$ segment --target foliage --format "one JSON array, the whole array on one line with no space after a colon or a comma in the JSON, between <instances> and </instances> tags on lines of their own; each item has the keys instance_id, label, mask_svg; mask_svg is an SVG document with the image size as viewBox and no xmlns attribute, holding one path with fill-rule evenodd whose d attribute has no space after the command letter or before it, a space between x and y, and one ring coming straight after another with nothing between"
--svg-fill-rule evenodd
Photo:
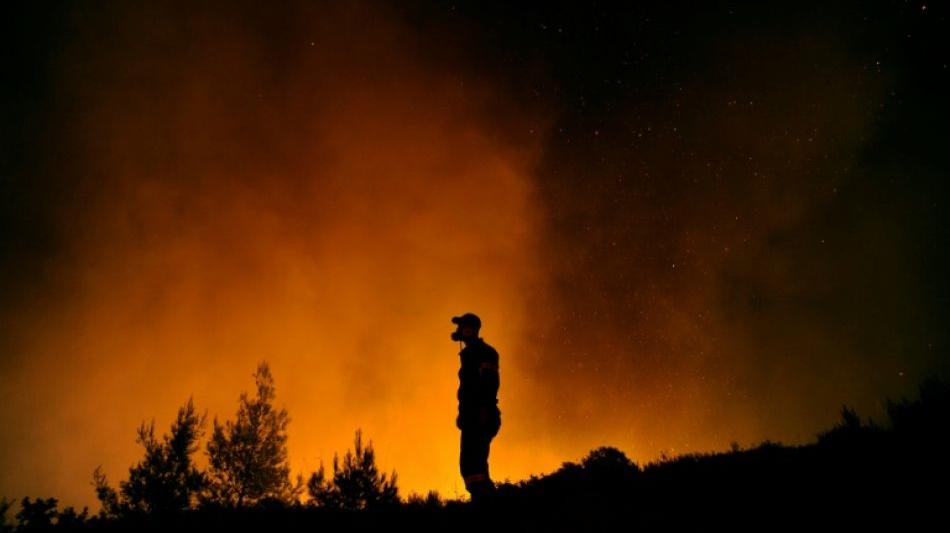
<instances>
[{"instance_id":1,"label":"foliage","mask_svg":"<svg viewBox=\"0 0 950 533\"><path fill-rule=\"evenodd\" d=\"M24 497L21 502L21 510L16 514L17 524L16 532L46 531L54 529L61 530L75 529L87 523L88 517L88 508L84 508L80 514L72 507L67 507L58 512L58 500L54 498L37 498L31 501L30 497ZM4 498L0 503L0 531L5 532L13 531L12 526L6 523L6 513L13 502Z\"/></svg>"},{"instance_id":2,"label":"foliage","mask_svg":"<svg viewBox=\"0 0 950 533\"><path fill-rule=\"evenodd\" d=\"M88 508L84 507L82 512L77 513L73 507L70 506L65 508L56 515L56 525L62 529L74 529L86 524L89 517L88 514Z\"/></svg>"},{"instance_id":3,"label":"foliage","mask_svg":"<svg viewBox=\"0 0 950 533\"><path fill-rule=\"evenodd\" d=\"M411 493L407 498L405 502L407 506L429 509L438 509L444 507L445 503L438 492L434 490L429 490L425 496L415 492Z\"/></svg>"},{"instance_id":4,"label":"foliage","mask_svg":"<svg viewBox=\"0 0 950 533\"><path fill-rule=\"evenodd\" d=\"M208 471L209 487L206 499L211 502L227 506L255 505L267 501L290 504L296 501L303 489L302 477L298 477L295 483L291 481L287 449L287 429L290 419L286 409L276 410L273 404L275 397L274 381L266 362L261 362L254 375L257 395L251 399L246 392L242 392L235 422L227 421L222 425L215 418L212 435L207 445L207 451L210 463Z\"/></svg>"},{"instance_id":5,"label":"foliage","mask_svg":"<svg viewBox=\"0 0 950 533\"><path fill-rule=\"evenodd\" d=\"M847 405L843 405L840 412L840 420L830 429L817 434L818 442L822 444L837 444L861 438L864 433L868 431L872 431L876 429L872 424L864 425L855 410Z\"/></svg>"},{"instance_id":6,"label":"foliage","mask_svg":"<svg viewBox=\"0 0 950 533\"><path fill-rule=\"evenodd\" d=\"M581 463L584 468L589 470L622 471L629 471L636 472L638 468L625 454L625 453L617 448L608 446L603 446L590 451Z\"/></svg>"},{"instance_id":7,"label":"foliage","mask_svg":"<svg viewBox=\"0 0 950 533\"><path fill-rule=\"evenodd\" d=\"M0 533L6 533L12 531L12 526L7 523L7 513L14 502L4 497L0 499Z\"/></svg>"},{"instance_id":8,"label":"foliage","mask_svg":"<svg viewBox=\"0 0 950 533\"><path fill-rule=\"evenodd\" d=\"M326 479L325 470L322 462L318 471L312 474L307 485L312 504L317 506L349 510L369 509L398 504L399 500L396 482L397 475L394 470L390 476L380 474L375 463L375 453L371 442L364 448L360 429L355 433L354 452L346 450L341 467L338 457L334 454L333 465L333 476L331 480Z\"/></svg>"},{"instance_id":9,"label":"foliage","mask_svg":"<svg viewBox=\"0 0 950 533\"><path fill-rule=\"evenodd\" d=\"M109 485L106 475L102 470L101 466L97 466L93 473L93 479L92 484L101 507L100 514L105 517L116 517L125 514L127 510L125 506L120 503L120 499L117 491Z\"/></svg>"},{"instance_id":10,"label":"foliage","mask_svg":"<svg viewBox=\"0 0 950 533\"><path fill-rule=\"evenodd\" d=\"M944 441L947 436L947 428L950 424L950 383L938 377L931 377L922 382L919 388L919 399L911 400L903 399L899 401L887 400L886 409L892 426L896 431L919 435L930 433L932 437L939 437Z\"/></svg>"},{"instance_id":11,"label":"foliage","mask_svg":"<svg viewBox=\"0 0 950 533\"><path fill-rule=\"evenodd\" d=\"M163 435L161 440L155 437L154 421L147 425L143 422L138 429L136 441L145 448L145 456L140 462L130 468L128 480L120 482L118 492L109 486L105 475L99 467L93 472L93 483L104 515L111 516L133 513L167 514L192 508L206 484L205 475L197 469L192 460L192 455L198 450L198 443L202 435L206 416L197 414L193 401L190 397L186 404L180 408L169 434Z\"/></svg>"},{"instance_id":12,"label":"foliage","mask_svg":"<svg viewBox=\"0 0 950 533\"><path fill-rule=\"evenodd\" d=\"M53 524L57 515L57 508L58 502L56 498L50 498L46 499L38 498L32 501L28 497L24 497L21 502L21 508L16 517L18 521L18 531L40 530L50 528Z\"/></svg>"}]
</instances>

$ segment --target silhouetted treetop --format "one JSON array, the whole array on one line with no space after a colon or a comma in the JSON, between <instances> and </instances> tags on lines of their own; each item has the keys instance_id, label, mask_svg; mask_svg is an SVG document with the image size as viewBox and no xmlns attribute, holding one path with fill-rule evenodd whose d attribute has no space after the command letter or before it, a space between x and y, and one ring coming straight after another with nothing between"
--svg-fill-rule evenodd
<instances>
[{"instance_id":1,"label":"silhouetted treetop","mask_svg":"<svg viewBox=\"0 0 950 533\"><path fill-rule=\"evenodd\" d=\"M260 362L254 375L257 394L252 398L245 392L241 393L235 421L228 420L222 425L215 418L212 435L207 445L207 451L210 462L208 472L209 482L208 501L229 506L253 505L269 499L289 504L295 501L303 490L303 482L299 475L296 483L291 481L287 447L287 429L290 419L286 409L276 409L273 404L276 396L273 377L266 362Z\"/></svg>"},{"instance_id":2,"label":"silhouetted treetop","mask_svg":"<svg viewBox=\"0 0 950 533\"><path fill-rule=\"evenodd\" d=\"M324 467L322 462L319 469L311 475L307 486L311 503L317 506L350 510L366 509L399 504L398 489L396 483L397 475L395 471L389 476L380 473L375 463L375 454L371 441L367 446L363 447L361 430L356 430L354 442L354 451L347 450L340 466L338 456L334 454L333 465L333 476L330 480L326 478Z\"/></svg>"},{"instance_id":3,"label":"silhouetted treetop","mask_svg":"<svg viewBox=\"0 0 950 533\"><path fill-rule=\"evenodd\" d=\"M198 449L198 443L203 433L206 415L198 413L190 397L186 404L180 408L168 434L159 439L155 435L154 420L148 424L142 423L138 429L136 442L143 446L146 456L138 463L130 467L128 480L120 482L118 492L110 487L100 467L93 472L93 483L104 514L110 516L138 513L164 514L182 511L193 507L206 484L206 477L194 464L192 456Z\"/></svg>"}]
</instances>

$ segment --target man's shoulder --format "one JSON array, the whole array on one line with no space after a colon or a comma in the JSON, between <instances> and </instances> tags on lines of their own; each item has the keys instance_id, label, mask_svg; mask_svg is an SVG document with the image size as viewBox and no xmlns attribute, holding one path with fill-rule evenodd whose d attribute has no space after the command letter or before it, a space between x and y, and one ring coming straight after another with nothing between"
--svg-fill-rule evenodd
<instances>
[{"instance_id":1,"label":"man's shoulder","mask_svg":"<svg viewBox=\"0 0 950 533\"><path fill-rule=\"evenodd\" d=\"M487 354L495 357L499 356L497 350L492 346L487 343L483 340L480 340L480 342L467 345L463 348L463 352L468 353L476 353L484 355Z\"/></svg>"},{"instance_id":2,"label":"man's shoulder","mask_svg":"<svg viewBox=\"0 0 950 533\"><path fill-rule=\"evenodd\" d=\"M482 340L482 346L481 350L484 355L490 358L497 360L498 356L497 350L492 346Z\"/></svg>"}]
</instances>

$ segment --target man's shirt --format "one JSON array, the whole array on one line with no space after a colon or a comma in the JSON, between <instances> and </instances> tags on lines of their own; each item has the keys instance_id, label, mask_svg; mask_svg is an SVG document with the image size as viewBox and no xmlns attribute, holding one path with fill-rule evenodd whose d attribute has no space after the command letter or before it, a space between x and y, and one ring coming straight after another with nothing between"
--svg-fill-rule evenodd
<instances>
[{"instance_id":1,"label":"man's shirt","mask_svg":"<svg viewBox=\"0 0 950 533\"><path fill-rule=\"evenodd\" d=\"M497 392L500 384L498 364L499 358L497 351L480 338L474 341L466 344L460 353L461 365L459 372L459 386L457 394L460 415L476 412L483 407L497 408Z\"/></svg>"}]
</instances>

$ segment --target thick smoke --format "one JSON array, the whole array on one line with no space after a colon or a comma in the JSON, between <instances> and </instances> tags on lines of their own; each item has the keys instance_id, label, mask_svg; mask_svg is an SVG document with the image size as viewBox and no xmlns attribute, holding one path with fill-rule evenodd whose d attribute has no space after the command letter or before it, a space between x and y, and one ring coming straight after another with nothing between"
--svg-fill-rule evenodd
<instances>
[{"instance_id":1,"label":"thick smoke","mask_svg":"<svg viewBox=\"0 0 950 533\"><path fill-rule=\"evenodd\" d=\"M458 69L439 69L422 61L420 46L391 13L362 5L332 9L304 6L276 11L235 8L184 13L123 5L105 13L77 8L68 23L69 40L52 60L56 78L51 100L63 107L46 149L56 153L45 201L59 203L47 216L59 246L42 262L41 297L8 302L9 332L17 334L4 365L2 419L2 457L3 494L53 494L69 503L91 503L90 472L100 462L114 480L141 454L134 442L135 426L154 416L163 427L189 395L218 417L231 417L259 359L271 362L279 400L292 414L289 445L293 466L305 474L351 445L357 427L375 443L382 469L398 469L401 490L460 492L455 396L458 346L449 340L451 315L474 310L484 318L484 334L503 354L503 408L519 402L515 364L525 325L524 294L537 289L538 206L531 171L538 151L533 137L519 129L517 112L504 121L482 118L504 104L492 88ZM539 467L515 431L506 434L495 464L499 473L522 476Z\"/></svg>"}]
</instances>

